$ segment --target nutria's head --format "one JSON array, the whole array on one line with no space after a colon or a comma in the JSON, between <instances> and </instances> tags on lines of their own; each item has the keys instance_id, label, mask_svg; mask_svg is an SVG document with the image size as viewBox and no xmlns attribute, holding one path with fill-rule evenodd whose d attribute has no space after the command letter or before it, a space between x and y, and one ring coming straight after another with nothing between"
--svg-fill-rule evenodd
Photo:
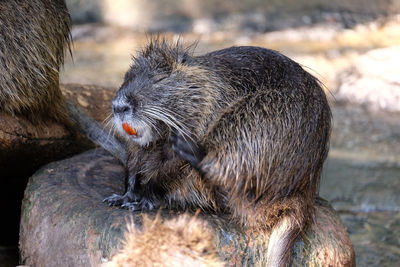
<instances>
[{"instance_id":1,"label":"nutria's head","mask_svg":"<svg viewBox=\"0 0 400 267\"><path fill-rule=\"evenodd\" d=\"M125 75L124 81L113 102L114 123L116 127L133 141L142 146L146 145L157 140L167 138L172 129L180 132L184 135L191 134L197 135L201 126L207 105L208 90L206 89L209 77L205 74L206 70L200 68L194 64L194 58L188 53L188 49L184 49L179 45L170 46L166 41L153 40L139 55L133 59L133 64Z\"/></svg>"}]
</instances>

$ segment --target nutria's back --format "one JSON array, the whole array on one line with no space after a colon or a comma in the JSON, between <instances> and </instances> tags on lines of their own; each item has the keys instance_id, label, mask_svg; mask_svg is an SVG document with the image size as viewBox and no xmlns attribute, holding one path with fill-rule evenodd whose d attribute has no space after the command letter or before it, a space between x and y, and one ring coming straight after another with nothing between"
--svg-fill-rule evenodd
<instances>
[{"instance_id":1,"label":"nutria's back","mask_svg":"<svg viewBox=\"0 0 400 267\"><path fill-rule=\"evenodd\" d=\"M209 69L211 73L215 73L225 83L215 87L223 96L228 105L234 105L238 99L254 94L268 92L282 96L272 103L275 106L279 107L282 111L279 116L272 118L275 122L284 121L289 116L295 119L292 124L299 123L297 134L292 137L292 143L304 143L313 144L303 150L297 151L295 157L289 161L284 161L284 150L265 151L269 154L273 154L276 159L282 156L278 169L282 169L280 175L288 177L295 176L290 181L299 182L307 168L312 168L311 173L315 174L308 185L310 189L302 188L311 192L316 190L323 163L327 156L329 147L329 139L331 128L331 113L327 99L319 81L313 76L304 70L298 63L275 51L259 47L242 46L244 47L232 47L209 53L202 56L195 57L192 64L201 66ZM285 184L284 187L288 195L298 185L294 184L289 185ZM286 105L278 99L284 99L296 104ZM249 124L258 124L258 121L251 121L251 116L247 116ZM301 168L297 167L290 172L290 166L303 165ZM264 111L272 110L272 107L265 106ZM273 140L273 136L266 136L267 139ZM264 97L255 97L257 99L261 101ZM317 162L310 162L312 157ZM268 103L258 103L266 106ZM217 114L220 110L213 110ZM254 110L248 110L249 114ZM286 144L276 144L281 146ZM241 153L240 149L237 153Z\"/></svg>"},{"instance_id":2,"label":"nutria's back","mask_svg":"<svg viewBox=\"0 0 400 267\"><path fill-rule=\"evenodd\" d=\"M266 90L270 89L279 90L286 94L292 95L297 94L307 94L311 95L315 93L323 95L318 80L307 72L303 70L299 64L285 56L275 51L266 48L247 46L242 46L238 47L231 47L206 54L202 56L195 57L195 63L209 68L212 72L216 72L219 76L237 92L243 91L243 95L259 90ZM298 85L304 85L304 87L298 87Z\"/></svg>"}]
</instances>

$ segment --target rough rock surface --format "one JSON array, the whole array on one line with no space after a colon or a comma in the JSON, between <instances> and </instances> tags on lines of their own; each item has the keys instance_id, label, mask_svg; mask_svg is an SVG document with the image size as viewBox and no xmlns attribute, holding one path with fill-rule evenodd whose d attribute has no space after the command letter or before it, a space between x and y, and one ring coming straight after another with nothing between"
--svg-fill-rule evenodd
<instances>
[{"instance_id":1,"label":"rough rock surface","mask_svg":"<svg viewBox=\"0 0 400 267\"><path fill-rule=\"evenodd\" d=\"M122 193L124 182L124 169L117 160L101 149L89 151L69 159L48 164L31 177L26 190L22 208L20 230L20 247L22 263L31 266L96 266L108 259L118 251L127 220L132 217L135 223L140 226L142 217L141 213L134 213L130 211L108 206L101 201L106 197L115 192ZM317 217L315 222L296 244L293 252L294 258L292 266L354 266L354 250L348 235L338 216L326 201L320 199L316 201L317 211ZM258 236L248 236L223 215L219 216L207 214L200 214L201 218L207 220L214 228L217 234L216 241L221 257L232 266L263 266L267 240L263 240ZM174 216L182 212L164 210L160 213L163 218Z\"/></svg>"},{"instance_id":2,"label":"rough rock surface","mask_svg":"<svg viewBox=\"0 0 400 267\"><path fill-rule=\"evenodd\" d=\"M89 149L95 146L83 136L76 132L69 131L64 125L51 121L43 122L41 126L35 125L22 117L8 115L4 113L0 113L0 176L2 184L0 188L0 202L8 204L3 206L3 213L7 215L7 219L3 223L3 227L0 233L2 244L12 244L17 242L19 217L21 202L28 179L37 169L47 163L65 158ZM61 90L68 100L74 102L95 119L102 122L109 113L111 109L110 104L114 94L112 90L97 86L80 85L70 84L61 86Z\"/></svg>"},{"instance_id":3,"label":"rough rock surface","mask_svg":"<svg viewBox=\"0 0 400 267\"><path fill-rule=\"evenodd\" d=\"M64 125L51 121L46 121L40 126L32 124L31 122L20 116L12 116L4 113L0 113L0 172L3 177L12 177L17 178L32 174L37 168L46 163L79 153L93 146L85 137L76 132L68 130ZM61 86L65 98L76 104L92 117L101 122L102 122L111 111L110 103L113 96L113 91L99 86L79 85L70 84ZM21 168L22 161L25 165Z\"/></svg>"}]
</instances>

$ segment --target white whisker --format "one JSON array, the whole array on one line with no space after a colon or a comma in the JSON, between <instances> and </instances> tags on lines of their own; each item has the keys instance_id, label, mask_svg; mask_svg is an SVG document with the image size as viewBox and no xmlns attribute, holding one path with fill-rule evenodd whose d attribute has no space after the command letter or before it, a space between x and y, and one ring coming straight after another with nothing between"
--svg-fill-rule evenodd
<instances>
[{"instance_id":1,"label":"white whisker","mask_svg":"<svg viewBox=\"0 0 400 267\"><path fill-rule=\"evenodd\" d=\"M107 125L110 121L112 118L110 118L114 115L110 112L108 116L104 119L102 123L103 125Z\"/></svg>"},{"instance_id":2,"label":"white whisker","mask_svg":"<svg viewBox=\"0 0 400 267\"><path fill-rule=\"evenodd\" d=\"M176 117L180 117L183 118L182 116L170 110L165 108L155 107L150 107L145 110L147 114L155 119L163 121L168 127L175 129L185 138L185 136L192 140L193 140L191 136L190 135L190 131L183 123L176 119Z\"/></svg>"},{"instance_id":3,"label":"white whisker","mask_svg":"<svg viewBox=\"0 0 400 267\"><path fill-rule=\"evenodd\" d=\"M168 128L177 130L183 137L185 140L185 137L191 138L189 134L188 135L189 132L186 127L182 126L182 124L178 122L176 123L173 117L171 120L170 116L151 110L146 110L145 113L154 118L163 122L167 125Z\"/></svg>"},{"instance_id":4,"label":"white whisker","mask_svg":"<svg viewBox=\"0 0 400 267\"><path fill-rule=\"evenodd\" d=\"M151 128L153 128L156 132L158 136L161 136L161 133L157 126L156 127L156 122L153 118L149 117L148 118L144 118L144 121L146 124L151 126Z\"/></svg>"}]
</instances>

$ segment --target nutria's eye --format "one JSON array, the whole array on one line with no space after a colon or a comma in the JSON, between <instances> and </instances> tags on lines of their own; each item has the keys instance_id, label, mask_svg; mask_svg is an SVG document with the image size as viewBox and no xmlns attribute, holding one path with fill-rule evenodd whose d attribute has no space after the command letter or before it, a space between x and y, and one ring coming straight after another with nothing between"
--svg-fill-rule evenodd
<instances>
[{"instance_id":1,"label":"nutria's eye","mask_svg":"<svg viewBox=\"0 0 400 267\"><path fill-rule=\"evenodd\" d=\"M134 97L130 96L127 97L127 102L128 102L131 108L132 112L135 111L136 107L137 109L138 102Z\"/></svg>"}]
</instances>

